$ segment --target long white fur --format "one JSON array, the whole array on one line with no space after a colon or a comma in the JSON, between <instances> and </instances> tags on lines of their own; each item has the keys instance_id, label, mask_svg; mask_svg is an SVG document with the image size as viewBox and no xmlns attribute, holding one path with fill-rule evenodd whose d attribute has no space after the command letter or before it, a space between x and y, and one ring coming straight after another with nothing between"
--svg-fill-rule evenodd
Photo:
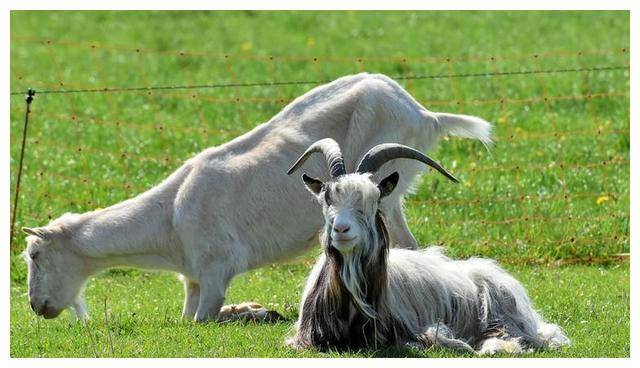
<instances>
[{"instance_id":1,"label":"long white fur","mask_svg":"<svg viewBox=\"0 0 640 368\"><path fill-rule=\"evenodd\" d=\"M286 168L310 143L329 136L342 144L347 170L353 170L357 159L374 145L385 142L398 142L427 151L442 137L449 134L475 138L485 142L490 141L490 125L482 119L467 116L429 112L394 81L382 75L363 73L345 77L314 89L296 99L268 122L221 146L207 149L189 160L161 183L138 196L107 208L80 214L68 214L37 230L47 235L27 237L28 248L25 253L28 260L31 302L38 307L46 301L51 309L58 311L75 304L83 318L87 313L81 301L83 287L89 276L111 267L126 266L174 271L182 275L185 286L184 317L202 321L214 318L222 305L227 285L233 276L252 268L290 257L316 243L316 235L322 224L320 206L306 200L306 193L295 178L285 175ZM379 176L396 170L402 175L398 189L384 204L393 243L415 248L416 242L407 225L402 212L402 197L418 175L421 165L411 161L398 161L384 167ZM317 156L305 164L305 172L325 179L325 163ZM30 261L29 254L40 249L38 260Z\"/></svg>"},{"instance_id":2,"label":"long white fur","mask_svg":"<svg viewBox=\"0 0 640 368\"><path fill-rule=\"evenodd\" d=\"M570 341L559 326L545 322L535 310L525 290L519 282L490 259L473 258L466 260L453 260L444 255L442 247L431 247L420 251L392 249L389 254L389 303L395 316L401 316L408 325L415 326L417 332L442 320L448 315L454 316L445 327L452 331L452 339L459 340L442 345L458 348L459 341L467 342L476 339L472 332L478 325L482 329L486 329L491 321L500 321L508 326L508 330L513 336L505 339L495 338L487 339L480 347L480 353L520 353L528 349L520 344L518 338L526 337L530 345L539 348L558 348L565 345L570 345ZM494 297L493 292L506 298L515 298L516 313L505 314L500 304L506 301ZM480 320L475 320L473 310L479 306L487 312L480 316Z\"/></svg>"}]
</instances>

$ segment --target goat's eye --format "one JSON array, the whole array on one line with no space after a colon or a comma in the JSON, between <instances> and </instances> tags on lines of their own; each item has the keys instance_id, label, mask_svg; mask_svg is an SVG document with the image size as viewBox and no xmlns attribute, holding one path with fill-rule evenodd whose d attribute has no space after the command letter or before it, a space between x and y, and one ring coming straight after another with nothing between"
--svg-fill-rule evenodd
<instances>
[{"instance_id":1,"label":"goat's eye","mask_svg":"<svg viewBox=\"0 0 640 368\"><path fill-rule=\"evenodd\" d=\"M35 251L31 253L30 256L31 259L34 260L39 256L40 252L39 251Z\"/></svg>"},{"instance_id":2,"label":"goat's eye","mask_svg":"<svg viewBox=\"0 0 640 368\"><path fill-rule=\"evenodd\" d=\"M326 189L324 197L325 201L325 202L327 205L331 205L331 201L330 192L331 191L327 190Z\"/></svg>"}]
</instances>

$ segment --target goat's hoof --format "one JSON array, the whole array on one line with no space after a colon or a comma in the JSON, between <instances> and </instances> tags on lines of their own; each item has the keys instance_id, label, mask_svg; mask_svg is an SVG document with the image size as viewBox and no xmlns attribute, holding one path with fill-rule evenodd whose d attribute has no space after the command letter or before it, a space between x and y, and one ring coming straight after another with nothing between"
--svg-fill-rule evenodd
<instances>
[{"instance_id":1,"label":"goat's hoof","mask_svg":"<svg viewBox=\"0 0 640 368\"><path fill-rule=\"evenodd\" d=\"M417 341L409 341L404 344L405 348L415 350L420 350L424 349L425 345Z\"/></svg>"},{"instance_id":2,"label":"goat's hoof","mask_svg":"<svg viewBox=\"0 0 640 368\"><path fill-rule=\"evenodd\" d=\"M285 318L277 312L268 310L258 303L252 302L247 302L236 305L234 304L223 306L218 314L217 321L221 323L237 321L265 322L270 323L285 320Z\"/></svg>"}]
</instances>

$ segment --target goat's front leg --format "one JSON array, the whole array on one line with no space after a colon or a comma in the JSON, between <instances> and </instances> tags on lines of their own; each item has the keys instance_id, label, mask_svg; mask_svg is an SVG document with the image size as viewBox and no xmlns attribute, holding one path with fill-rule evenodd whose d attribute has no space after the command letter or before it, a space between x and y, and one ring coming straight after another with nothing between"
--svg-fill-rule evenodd
<instances>
[{"instance_id":1,"label":"goat's front leg","mask_svg":"<svg viewBox=\"0 0 640 368\"><path fill-rule=\"evenodd\" d=\"M215 320L224 302L226 290L233 274L226 269L222 263L215 263L205 267L199 280L199 301L194 320L197 322L205 322Z\"/></svg>"},{"instance_id":2,"label":"goat's front leg","mask_svg":"<svg viewBox=\"0 0 640 368\"><path fill-rule=\"evenodd\" d=\"M89 318L87 310L86 304L82 296L78 296L74 301L72 305L72 306L76 313L76 317L81 321L86 322Z\"/></svg>"},{"instance_id":3,"label":"goat's front leg","mask_svg":"<svg viewBox=\"0 0 640 368\"><path fill-rule=\"evenodd\" d=\"M393 247L411 249L417 249L418 244L417 241L411 232L406 221L402 207L401 201L399 198L396 203L391 204L386 214L388 221L388 227L391 245Z\"/></svg>"},{"instance_id":4,"label":"goat's front leg","mask_svg":"<svg viewBox=\"0 0 640 368\"><path fill-rule=\"evenodd\" d=\"M192 320L196 313L199 304L200 298L200 285L196 282L185 277L184 276L183 280L185 292L185 299L183 308L182 317L185 320Z\"/></svg>"}]
</instances>

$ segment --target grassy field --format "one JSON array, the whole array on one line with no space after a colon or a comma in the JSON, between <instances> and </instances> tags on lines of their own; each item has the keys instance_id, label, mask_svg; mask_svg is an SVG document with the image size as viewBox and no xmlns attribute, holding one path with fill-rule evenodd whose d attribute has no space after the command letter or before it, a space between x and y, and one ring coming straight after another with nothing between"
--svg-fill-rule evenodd
<instances>
[{"instance_id":1,"label":"grassy field","mask_svg":"<svg viewBox=\"0 0 640 368\"><path fill-rule=\"evenodd\" d=\"M318 353L314 351L297 352L284 346L285 337L291 336L303 280L312 265L307 262L268 267L237 277L229 290L228 302L235 303L251 300L259 300L266 305L283 313L288 321L275 324L255 324L235 323L219 325L214 323L203 325L180 321L182 287L175 277L167 274L127 273L116 272L99 277L89 284L87 295L92 318L88 326L74 321L71 313L66 312L55 320L42 320L29 313L25 285L16 285L12 288L11 323L11 356L52 357L315 357L421 356L428 357L458 357L460 353L437 349L425 351L399 350ZM572 357L597 356L620 357L629 356L629 265L618 265L611 267L582 266L548 267L514 266L508 268L525 284L537 305L545 317L563 326L573 342L573 346L563 351L535 353L527 355L533 357Z\"/></svg>"},{"instance_id":2,"label":"grassy field","mask_svg":"<svg viewBox=\"0 0 640 368\"><path fill-rule=\"evenodd\" d=\"M406 205L411 228L421 244L443 244L451 255L462 257L477 255L498 258L524 282L544 315L566 328L575 345L564 351L533 356L629 356L629 267L615 255L629 252L629 71L622 69L587 71L583 69L629 66L629 14L625 12L315 12L11 12L11 91L147 86L249 82L327 80L361 71L381 72L393 77L543 70L566 70L562 72L472 77L408 79L398 81L428 109L479 115L495 124L496 145L489 152L477 142L457 139L446 140L431 154L463 181L461 186L448 185L435 175L426 175ZM221 144L269 119L291 100L311 88L313 84L121 93L38 94L33 106L16 227L41 225L65 212L80 212L113 204L141 192L163 179L185 160L206 147ZM182 294L174 276L117 270L90 282L87 292L94 318L88 328L65 317L50 322L34 318L26 301L25 268L18 255L24 246L23 234L16 234L11 246L11 355L17 356L324 356L316 352L296 353L281 344L293 321L274 325L195 325L178 321ZM301 285L316 251L291 263L261 269L235 279L228 302L259 300L295 318ZM25 102L21 95L11 97L11 189L15 185ZM411 356L417 352L352 352L345 356ZM425 356L459 356L452 352L428 351Z\"/></svg>"}]
</instances>

